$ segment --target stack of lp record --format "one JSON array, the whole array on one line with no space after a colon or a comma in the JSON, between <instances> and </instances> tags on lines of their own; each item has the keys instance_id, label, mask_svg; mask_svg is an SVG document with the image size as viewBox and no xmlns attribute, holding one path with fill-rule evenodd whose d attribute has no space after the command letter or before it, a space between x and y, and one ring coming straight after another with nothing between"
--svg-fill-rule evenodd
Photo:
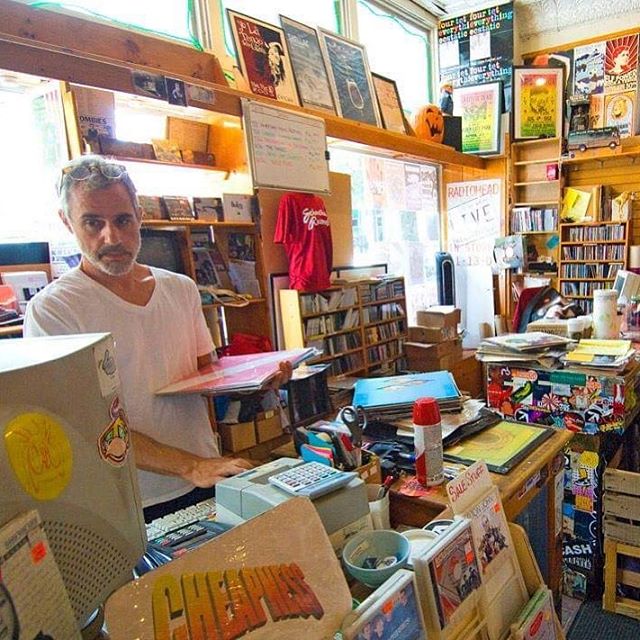
<instances>
[{"instance_id":1,"label":"stack of lp record","mask_svg":"<svg viewBox=\"0 0 640 640\"><path fill-rule=\"evenodd\" d=\"M409 326L409 341L405 343L405 349L408 369L414 371L429 371L450 370L462 357L462 343L458 335L458 324L460 320L460 309L450 306L434 306L417 312L417 326Z\"/></svg>"}]
</instances>

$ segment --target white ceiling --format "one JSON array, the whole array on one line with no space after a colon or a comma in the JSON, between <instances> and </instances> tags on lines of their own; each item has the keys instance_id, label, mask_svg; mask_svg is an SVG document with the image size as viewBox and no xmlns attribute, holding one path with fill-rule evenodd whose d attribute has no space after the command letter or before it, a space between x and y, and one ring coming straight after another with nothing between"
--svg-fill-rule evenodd
<instances>
[{"instance_id":1,"label":"white ceiling","mask_svg":"<svg viewBox=\"0 0 640 640\"><path fill-rule=\"evenodd\" d=\"M640 10L640 0L515 0L519 36L521 40L526 40L536 35L549 31L559 31L567 27L574 27L591 23L600 23L604 20ZM452 0L439 0L439 4L443 5L448 15L457 15L467 13L476 9L494 5L499 2Z\"/></svg>"}]
</instances>

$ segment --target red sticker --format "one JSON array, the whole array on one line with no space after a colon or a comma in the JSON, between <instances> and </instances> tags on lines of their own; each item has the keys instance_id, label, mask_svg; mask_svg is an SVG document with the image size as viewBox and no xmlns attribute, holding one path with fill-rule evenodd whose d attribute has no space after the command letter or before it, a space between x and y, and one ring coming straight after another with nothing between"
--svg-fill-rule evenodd
<instances>
[{"instance_id":1,"label":"red sticker","mask_svg":"<svg viewBox=\"0 0 640 640\"><path fill-rule=\"evenodd\" d=\"M34 563L37 564L41 561L46 557L47 553L46 545L42 541L35 544L31 549L31 556Z\"/></svg>"}]
</instances>

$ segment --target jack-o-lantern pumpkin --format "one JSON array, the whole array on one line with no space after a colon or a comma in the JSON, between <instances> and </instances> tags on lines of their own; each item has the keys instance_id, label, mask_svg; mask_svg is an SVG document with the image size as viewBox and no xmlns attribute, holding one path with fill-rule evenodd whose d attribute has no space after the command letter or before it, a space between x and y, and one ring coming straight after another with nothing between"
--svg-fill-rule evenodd
<instances>
[{"instance_id":1,"label":"jack-o-lantern pumpkin","mask_svg":"<svg viewBox=\"0 0 640 640\"><path fill-rule=\"evenodd\" d=\"M417 137L424 140L438 143L442 143L444 134L444 118L439 107L433 104L428 104L419 109L414 119L414 130Z\"/></svg>"}]
</instances>

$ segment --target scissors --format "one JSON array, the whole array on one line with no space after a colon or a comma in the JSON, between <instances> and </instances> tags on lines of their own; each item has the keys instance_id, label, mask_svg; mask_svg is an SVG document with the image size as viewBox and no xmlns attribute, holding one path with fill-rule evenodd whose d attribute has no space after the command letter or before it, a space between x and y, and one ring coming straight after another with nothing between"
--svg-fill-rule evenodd
<instances>
[{"instance_id":1,"label":"scissors","mask_svg":"<svg viewBox=\"0 0 640 640\"><path fill-rule=\"evenodd\" d=\"M352 435L352 440L355 447L360 448L362 443L362 435L367 423L366 415L362 406L353 406L349 405L341 408L338 414L337 419L342 421L350 431Z\"/></svg>"}]
</instances>

